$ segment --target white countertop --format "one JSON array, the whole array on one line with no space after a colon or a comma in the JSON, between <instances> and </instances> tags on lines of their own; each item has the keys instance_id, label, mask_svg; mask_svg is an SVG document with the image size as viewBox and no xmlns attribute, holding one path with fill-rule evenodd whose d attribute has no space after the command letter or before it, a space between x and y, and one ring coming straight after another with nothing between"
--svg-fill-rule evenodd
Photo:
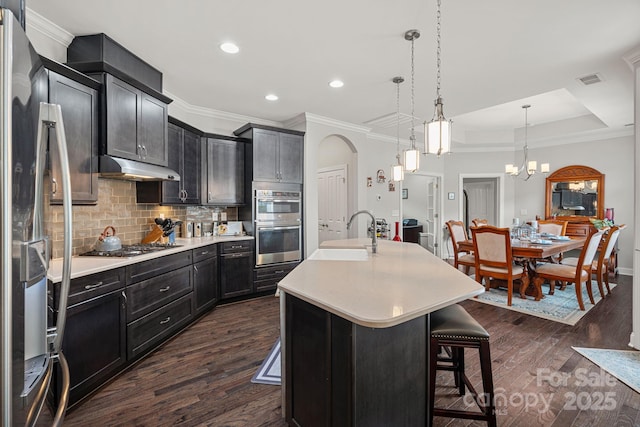
<instances>
[{"instance_id":1,"label":"white countertop","mask_svg":"<svg viewBox=\"0 0 640 427\"><path fill-rule=\"evenodd\" d=\"M181 246L168 249L131 257L110 257L88 256L72 256L71 279L76 278L152 259L181 252L216 243L223 242L246 240L254 240L253 236L219 236L215 237L187 238L176 238L176 244ZM48 279L55 283L62 281L62 258L51 260L47 276Z\"/></svg>"},{"instance_id":2,"label":"white countertop","mask_svg":"<svg viewBox=\"0 0 640 427\"><path fill-rule=\"evenodd\" d=\"M371 254L369 247L369 258L365 261L346 261L306 260L279 282L279 289L359 325L376 328L391 327L484 292L484 288L475 281L415 243L403 243L381 240L378 244L378 254ZM322 248L352 248L371 243L369 238L323 242Z\"/></svg>"}]
</instances>

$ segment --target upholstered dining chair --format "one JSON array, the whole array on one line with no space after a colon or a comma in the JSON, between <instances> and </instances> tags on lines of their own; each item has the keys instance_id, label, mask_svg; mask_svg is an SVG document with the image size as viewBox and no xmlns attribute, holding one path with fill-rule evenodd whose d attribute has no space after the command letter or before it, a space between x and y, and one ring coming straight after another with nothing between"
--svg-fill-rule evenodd
<instances>
[{"instance_id":1,"label":"upholstered dining chair","mask_svg":"<svg viewBox=\"0 0 640 427\"><path fill-rule=\"evenodd\" d=\"M486 219L475 218L473 219L472 220L472 226L474 227L478 227L486 225L488 225L488 220Z\"/></svg>"},{"instance_id":2,"label":"upholstered dining chair","mask_svg":"<svg viewBox=\"0 0 640 427\"><path fill-rule=\"evenodd\" d=\"M459 270L459 266L464 266L464 271L468 276L470 268L475 266L475 259L473 255L467 252L458 250L458 243L461 241L468 240L468 236L466 230L462 221L448 220L446 224L452 243L454 255L454 267Z\"/></svg>"},{"instance_id":3,"label":"upholstered dining chair","mask_svg":"<svg viewBox=\"0 0 640 427\"><path fill-rule=\"evenodd\" d=\"M583 302L581 289L582 283L586 283L589 298L591 303L595 304L593 297L591 282L591 275L592 263L605 230L600 230L591 234L587 237L579 258L575 265L547 263L542 263L537 265L533 283L541 295L541 286L545 279L550 280L550 288L549 295L554 293L555 281L574 283L577 299L580 309L584 311L585 307Z\"/></svg>"},{"instance_id":4,"label":"upholstered dining chair","mask_svg":"<svg viewBox=\"0 0 640 427\"><path fill-rule=\"evenodd\" d=\"M598 257L592 261L591 269L591 273L595 275L597 280L599 291L602 298L605 297L603 286L603 281L606 286L608 296L611 292L609 281L609 274L608 274L610 258L621 231L625 227L625 225L611 227L602 238ZM571 257L563 259L562 264L576 266L580 258Z\"/></svg>"},{"instance_id":5,"label":"upholstered dining chair","mask_svg":"<svg viewBox=\"0 0 640 427\"><path fill-rule=\"evenodd\" d=\"M538 220L538 233L546 233L560 236L564 236L566 232L568 221L552 220Z\"/></svg>"},{"instance_id":6,"label":"upholstered dining chair","mask_svg":"<svg viewBox=\"0 0 640 427\"><path fill-rule=\"evenodd\" d=\"M509 228L500 228L489 225L478 227L472 227L471 230L473 238L475 262L475 276L478 283L482 284L483 279L487 279L485 282L485 290L490 291L490 278L507 281L507 305L512 306L513 284L514 280L520 280L520 292L522 297L529 283L528 273L524 267L513 263L511 244L510 232Z\"/></svg>"}]
</instances>

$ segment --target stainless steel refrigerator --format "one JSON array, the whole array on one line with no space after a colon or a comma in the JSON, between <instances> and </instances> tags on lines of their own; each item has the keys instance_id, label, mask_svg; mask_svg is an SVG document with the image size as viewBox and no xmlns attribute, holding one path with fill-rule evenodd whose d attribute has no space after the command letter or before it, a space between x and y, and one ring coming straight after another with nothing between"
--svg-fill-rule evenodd
<instances>
[{"instance_id":1,"label":"stainless steel refrigerator","mask_svg":"<svg viewBox=\"0 0 640 427\"><path fill-rule=\"evenodd\" d=\"M69 171L60 106L47 104L47 74L20 24L9 9L0 8L0 192L2 199L0 209L0 334L0 426L34 425L46 398L54 363L60 363L68 393L68 371L64 357L60 351L64 328L71 259L71 213ZM48 136L50 127L56 127L56 138L48 143L58 144L61 167L66 178L63 183L65 227L63 282L59 314L52 328L47 325L47 270L50 256L49 241L44 232L44 181ZM61 424L66 407L66 398L63 397L55 416L54 424Z\"/></svg>"}]
</instances>

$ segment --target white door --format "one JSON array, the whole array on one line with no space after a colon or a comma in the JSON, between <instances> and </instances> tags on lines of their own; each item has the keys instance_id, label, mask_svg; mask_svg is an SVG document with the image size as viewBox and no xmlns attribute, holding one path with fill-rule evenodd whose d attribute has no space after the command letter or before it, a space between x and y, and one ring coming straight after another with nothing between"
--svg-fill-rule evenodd
<instances>
[{"instance_id":1,"label":"white door","mask_svg":"<svg viewBox=\"0 0 640 427\"><path fill-rule=\"evenodd\" d=\"M426 233L426 249L433 253L435 256L440 256L438 241L438 237L439 223L438 219L439 203L438 205L439 197L439 188L437 178L433 177L428 177L427 188L427 201L425 226L423 232Z\"/></svg>"},{"instance_id":2,"label":"white door","mask_svg":"<svg viewBox=\"0 0 640 427\"><path fill-rule=\"evenodd\" d=\"M326 240L347 239L346 221L347 209L347 166L344 165L320 169L317 174L318 186L318 243L320 244Z\"/></svg>"},{"instance_id":3,"label":"white door","mask_svg":"<svg viewBox=\"0 0 640 427\"><path fill-rule=\"evenodd\" d=\"M467 194L468 203L467 208L469 224L466 225L471 227L471 220L476 218L487 219L490 225L498 225L498 221L496 209L497 186L496 179L492 178L465 178L463 181L463 187Z\"/></svg>"}]
</instances>

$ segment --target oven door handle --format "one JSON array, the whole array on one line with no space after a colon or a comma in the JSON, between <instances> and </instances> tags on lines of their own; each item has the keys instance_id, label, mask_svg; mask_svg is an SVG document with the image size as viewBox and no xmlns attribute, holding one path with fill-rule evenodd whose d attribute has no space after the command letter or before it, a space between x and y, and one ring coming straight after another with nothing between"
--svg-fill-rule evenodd
<instances>
[{"instance_id":1,"label":"oven door handle","mask_svg":"<svg viewBox=\"0 0 640 427\"><path fill-rule=\"evenodd\" d=\"M300 203L300 199L268 199L260 198L256 200L259 202L268 202L285 203L289 202Z\"/></svg>"},{"instance_id":2,"label":"oven door handle","mask_svg":"<svg viewBox=\"0 0 640 427\"><path fill-rule=\"evenodd\" d=\"M258 228L262 230L266 230L264 229L271 230L293 230L298 229L301 227L299 225L295 225L293 226L259 226Z\"/></svg>"}]
</instances>

